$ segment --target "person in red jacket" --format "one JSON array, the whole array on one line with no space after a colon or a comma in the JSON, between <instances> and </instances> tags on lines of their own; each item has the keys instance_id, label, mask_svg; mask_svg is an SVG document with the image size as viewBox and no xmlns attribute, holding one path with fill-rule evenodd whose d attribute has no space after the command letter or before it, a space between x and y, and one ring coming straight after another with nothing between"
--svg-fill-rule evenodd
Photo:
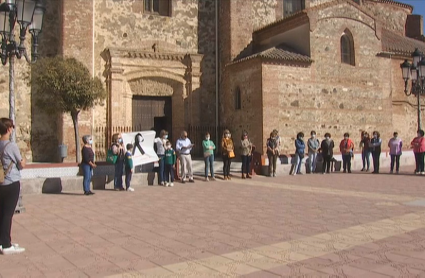
<instances>
[{"instance_id":1,"label":"person in red jacket","mask_svg":"<svg viewBox=\"0 0 425 278\"><path fill-rule=\"evenodd\" d=\"M424 131L422 130L418 130L417 135L412 141L411 144L415 156L415 160L416 164L415 174L420 174L424 175L425 173L424 168L424 164L425 144Z\"/></svg>"},{"instance_id":2,"label":"person in red jacket","mask_svg":"<svg viewBox=\"0 0 425 278\"><path fill-rule=\"evenodd\" d=\"M343 163L343 173L346 173L348 169L348 173L351 173L351 159L353 156L354 143L353 142L349 137L349 133L345 133L344 135L344 139L341 141L340 146L340 150L342 155Z\"/></svg>"}]
</instances>

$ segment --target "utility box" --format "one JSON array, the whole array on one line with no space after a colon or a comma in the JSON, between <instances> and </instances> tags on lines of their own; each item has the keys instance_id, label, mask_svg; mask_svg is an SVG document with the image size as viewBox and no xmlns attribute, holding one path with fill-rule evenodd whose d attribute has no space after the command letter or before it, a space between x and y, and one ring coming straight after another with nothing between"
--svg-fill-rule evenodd
<instances>
[{"instance_id":1,"label":"utility box","mask_svg":"<svg viewBox=\"0 0 425 278\"><path fill-rule=\"evenodd\" d=\"M62 144L58 146L60 160L62 163L65 157L66 159L68 152L68 148L67 146Z\"/></svg>"}]
</instances>

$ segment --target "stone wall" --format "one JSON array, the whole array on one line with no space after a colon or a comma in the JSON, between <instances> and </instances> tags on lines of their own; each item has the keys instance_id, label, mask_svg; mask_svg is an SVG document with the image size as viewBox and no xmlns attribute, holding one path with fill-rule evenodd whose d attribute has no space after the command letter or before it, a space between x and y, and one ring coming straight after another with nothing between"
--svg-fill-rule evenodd
<instances>
[{"instance_id":1,"label":"stone wall","mask_svg":"<svg viewBox=\"0 0 425 278\"><path fill-rule=\"evenodd\" d=\"M411 14L411 10L402 6L396 4L376 2L372 0L363 0L363 7L370 12L383 24L385 28L396 32L401 35L405 35L405 27L407 15Z\"/></svg>"},{"instance_id":2,"label":"stone wall","mask_svg":"<svg viewBox=\"0 0 425 278\"><path fill-rule=\"evenodd\" d=\"M223 110L221 117L221 125L228 128L231 132L238 151L240 144L240 137L245 129L249 134L251 141L261 150L263 134L263 113L262 84L262 69L260 60L253 59L249 61L234 64L226 68L225 77L226 75L225 89L222 100ZM235 102L236 90L239 88L241 95L241 109L235 109Z\"/></svg>"},{"instance_id":3,"label":"stone wall","mask_svg":"<svg viewBox=\"0 0 425 278\"><path fill-rule=\"evenodd\" d=\"M264 76L268 76L270 83L264 82L263 86L265 91L268 86L279 92L280 116L280 125L279 130L284 142L284 148L290 152L294 150L293 140L299 131L309 134L311 130L316 130L319 137L323 137L324 133L330 132L336 140L341 138L344 132L350 132L358 147L359 135L362 130L392 130L392 120L388 113L391 109L391 100L389 96L388 74L385 70L389 65L386 60L375 57L381 51L381 45L375 31L370 27L371 23L363 24L358 21L338 17L342 9L347 17L357 17L357 11L346 4L341 4L335 7L323 9L318 16L317 25L311 33L311 58L315 61L310 68L292 68L268 65L264 67ZM340 36L346 28L353 34L355 54L355 66L341 64L340 43ZM322 14L326 19L320 20Z\"/></svg>"}]
</instances>

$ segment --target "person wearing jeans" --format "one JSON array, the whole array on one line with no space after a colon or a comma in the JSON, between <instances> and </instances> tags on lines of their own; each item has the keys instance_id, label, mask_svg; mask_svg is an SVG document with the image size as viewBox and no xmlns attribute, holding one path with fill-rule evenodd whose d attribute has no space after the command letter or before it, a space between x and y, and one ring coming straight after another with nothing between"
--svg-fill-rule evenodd
<instances>
[{"instance_id":1,"label":"person wearing jeans","mask_svg":"<svg viewBox=\"0 0 425 278\"><path fill-rule=\"evenodd\" d=\"M214 171L214 151L216 148L215 144L213 142L210 138L210 135L208 131L205 135L205 139L202 143L204 156L205 170L205 181L209 181L208 172L209 169L210 171L212 181L213 180L215 180Z\"/></svg>"},{"instance_id":2,"label":"person wearing jeans","mask_svg":"<svg viewBox=\"0 0 425 278\"><path fill-rule=\"evenodd\" d=\"M117 156L116 163L115 162L114 183L114 190L118 191L118 190L122 191L124 190L123 185L123 179L122 179L124 168L124 154L123 141L121 133L115 133L117 134L113 134L112 139L112 147L111 147L113 154Z\"/></svg>"},{"instance_id":3,"label":"person wearing jeans","mask_svg":"<svg viewBox=\"0 0 425 278\"><path fill-rule=\"evenodd\" d=\"M250 173L250 161L251 163L253 145L249 138L248 137L248 132L244 131L241 137L241 155L242 165L241 169L242 175L242 179L249 178L251 178Z\"/></svg>"},{"instance_id":4,"label":"person wearing jeans","mask_svg":"<svg viewBox=\"0 0 425 278\"><path fill-rule=\"evenodd\" d=\"M360 145L362 152L362 162L363 166L361 170L361 171L365 171L368 172L370 167L370 141L369 134L366 132L364 132L362 136L362 139Z\"/></svg>"},{"instance_id":5,"label":"person wearing jeans","mask_svg":"<svg viewBox=\"0 0 425 278\"><path fill-rule=\"evenodd\" d=\"M422 130L418 130L417 135L418 136L414 138L411 143L415 157L416 166L415 170L415 174L420 174L424 175L425 174L424 169L424 162L425 144L424 131Z\"/></svg>"},{"instance_id":6,"label":"person wearing jeans","mask_svg":"<svg viewBox=\"0 0 425 278\"><path fill-rule=\"evenodd\" d=\"M83 170L83 185L84 195L91 195L95 194L90 190L90 185L92 176L92 172L93 168L96 168L96 164L94 162L94 153L92 147L93 142L91 137L90 135L86 135L82 137L82 138L84 145L82 149L82 161L81 165Z\"/></svg>"},{"instance_id":7,"label":"person wearing jeans","mask_svg":"<svg viewBox=\"0 0 425 278\"><path fill-rule=\"evenodd\" d=\"M315 131L311 131L311 138L309 138L307 142L308 148L309 167L310 173L314 173L316 169L316 163L318 150L320 146L320 142L319 141L316 137L316 133Z\"/></svg>"},{"instance_id":8,"label":"person wearing jeans","mask_svg":"<svg viewBox=\"0 0 425 278\"><path fill-rule=\"evenodd\" d=\"M340 150L342 155L343 163L343 173L347 173L345 172L351 173L351 159L353 155L354 144L350 138L349 137L349 133L345 133L344 135L344 139L341 141L340 146Z\"/></svg>"},{"instance_id":9,"label":"person wearing jeans","mask_svg":"<svg viewBox=\"0 0 425 278\"><path fill-rule=\"evenodd\" d=\"M390 148L391 164L390 172L392 175L394 168L394 164L396 164L396 172L398 175L399 171L400 161L400 157L402 153L402 140L398 137L398 133L394 131L393 136L394 137L389 140L388 147Z\"/></svg>"},{"instance_id":10,"label":"person wearing jeans","mask_svg":"<svg viewBox=\"0 0 425 278\"><path fill-rule=\"evenodd\" d=\"M174 172L176 160L176 154L172 147L171 142L167 141L166 145L165 156L164 161L165 159L165 176L166 182L167 180L166 186L171 187L175 186L174 185Z\"/></svg>"},{"instance_id":11,"label":"person wearing jeans","mask_svg":"<svg viewBox=\"0 0 425 278\"><path fill-rule=\"evenodd\" d=\"M4 255L14 254L23 252L26 250L17 244L12 244L11 239L11 234L12 220L18 202L20 191L20 181L21 177L20 172L25 166L26 163L24 158L20 155L19 149L16 143L10 141L10 136L14 129L14 125L12 120L7 118L0 118L0 156L2 167L1 171L5 171L5 176L4 180L0 185L0 253Z\"/></svg>"},{"instance_id":12,"label":"person wearing jeans","mask_svg":"<svg viewBox=\"0 0 425 278\"><path fill-rule=\"evenodd\" d=\"M378 174L379 173L380 161L381 148L382 140L380 137L380 133L377 131L373 131L373 138L372 138L370 143L372 156L373 160L374 171L373 172L374 174Z\"/></svg>"},{"instance_id":13,"label":"person wearing jeans","mask_svg":"<svg viewBox=\"0 0 425 278\"><path fill-rule=\"evenodd\" d=\"M295 145L296 151L295 156L296 162L295 167L292 175L301 174L301 169L302 161L305 155L305 144L303 140L304 136L304 133L300 132L297 134L297 138L295 141Z\"/></svg>"},{"instance_id":14,"label":"person wearing jeans","mask_svg":"<svg viewBox=\"0 0 425 278\"><path fill-rule=\"evenodd\" d=\"M156 145L157 155L159 159L158 164L159 164L158 179L159 184L164 186L166 182L165 181L165 174L164 176L165 168L164 158L165 154L165 147L166 143L168 140L168 132L164 130L161 130L160 133L159 137L155 138L154 142Z\"/></svg>"}]
</instances>

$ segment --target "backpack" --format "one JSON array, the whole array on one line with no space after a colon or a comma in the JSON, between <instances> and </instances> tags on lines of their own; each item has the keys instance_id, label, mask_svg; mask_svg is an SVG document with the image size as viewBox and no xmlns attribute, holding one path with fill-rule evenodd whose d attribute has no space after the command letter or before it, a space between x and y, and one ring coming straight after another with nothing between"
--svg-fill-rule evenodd
<instances>
[{"instance_id":1,"label":"backpack","mask_svg":"<svg viewBox=\"0 0 425 278\"><path fill-rule=\"evenodd\" d=\"M116 164L118 157L118 155L113 153L112 148L113 144L107 151L106 162L113 164Z\"/></svg>"},{"instance_id":2,"label":"backpack","mask_svg":"<svg viewBox=\"0 0 425 278\"><path fill-rule=\"evenodd\" d=\"M6 171L4 171L3 162L3 158L4 152L7 146L10 142L7 142L2 152L0 157L2 168L0 172L0 183L4 183L5 179L5 178L10 171L13 163L13 161L10 162L9 166L8 166Z\"/></svg>"}]
</instances>

